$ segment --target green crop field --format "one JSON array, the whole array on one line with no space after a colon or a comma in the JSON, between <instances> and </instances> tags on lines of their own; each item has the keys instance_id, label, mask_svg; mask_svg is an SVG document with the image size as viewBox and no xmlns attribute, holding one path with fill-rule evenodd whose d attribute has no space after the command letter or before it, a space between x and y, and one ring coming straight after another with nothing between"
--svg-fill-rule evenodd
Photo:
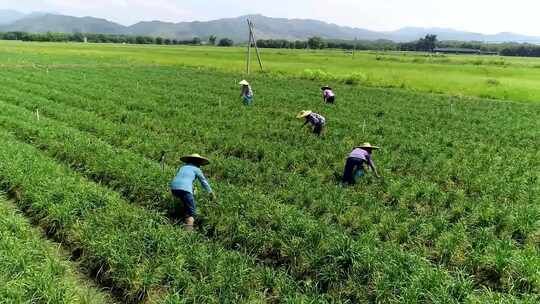
<instances>
[{"instance_id":1,"label":"green crop field","mask_svg":"<svg viewBox=\"0 0 540 304\"><path fill-rule=\"evenodd\" d=\"M63 256L54 245L41 239L40 232L33 229L21 215L15 211L15 207L0 195L0 303L80 303L97 304L110 302L109 298L98 292L74 274L76 268L62 260Z\"/></svg>"},{"instance_id":2,"label":"green crop field","mask_svg":"<svg viewBox=\"0 0 540 304\"><path fill-rule=\"evenodd\" d=\"M540 58L521 58L490 56L434 55L418 53L380 52L358 52L353 56L342 51L311 51L282 49L278 50L262 49L262 53L265 69L275 77L290 77L310 79L325 82L339 82L386 88L403 88L415 91L431 93L442 93L457 96L470 96L508 100L540 102ZM122 64L179 65L209 67L231 72L240 72L245 70L245 48L227 48L184 46L89 45L81 44L4 42L0 42L0 61L2 66L21 64L76 64L85 63L118 65ZM253 70L258 71L254 65Z\"/></svg>"},{"instance_id":3,"label":"green crop field","mask_svg":"<svg viewBox=\"0 0 540 304\"><path fill-rule=\"evenodd\" d=\"M150 303L538 303L540 291L540 103L530 102L540 95L537 84L540 71L535 60L482 57L425 57L406 54L359 54L353 59L337 52L263 51L270 73L250 76L256 98L253 107L243 107L237 82L243 78L241 49L63 44L0 43L0 190L8 194L22 214L71 255L72 269L101 289L103 302ZM176 203L167 189L183 154L200 153L213 160L204 170L219 198L216 204L198 189L199 216L195 233L185 232L172 215ZM354 187L343 188L339 182L345 159L354 145L367 141L383 147L373 155L383 179L368 174ZM16 287L54 276L67 286L58 296L87 292L84 283L56 271L41 271L33 276L11 276L12 285L0 285L0 294L13 304L27 295ZM321 139L312 135L294 115L308 108L327 117L327 131ZM323 105L319 88L323 80L336 85L337 105ZM486 79L499 77L495 73L505 75L495 90L487 85ZM516 100L501 101L470 97L482 95ZM0 267L9 269L11 264L0 256ZM21 225L0 222L0 230ZM162 151L170 151L163 163L159 162ZM484 79L477 86L465 79ZM27 265L39 264L34 257ZM5 216L22 216L10 211Z\"/></svg>"}]
</instances>

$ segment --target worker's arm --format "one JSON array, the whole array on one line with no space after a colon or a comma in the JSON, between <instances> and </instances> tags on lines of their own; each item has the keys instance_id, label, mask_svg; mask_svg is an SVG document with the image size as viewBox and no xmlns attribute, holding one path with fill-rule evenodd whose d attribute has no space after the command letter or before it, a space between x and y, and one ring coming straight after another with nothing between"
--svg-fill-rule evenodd
<instances>
[{"instance_id":1,"label":"worker's arm","mask_svg":"<svg viewBox=\"0 0 540 304\"><path fill-rule=\"evenodd\" d=\"M379 178L380 176L374 163L372 159L371 158L370 156L368 162L369 166L374 173L375 176Z\"/></svg>"},{"instance_id":2,"label":"worker's arm","mask_svg":"<svg viewBox=\"0 0 540 304\"><path fill-rule=\"evenodd\" d=\"M211 187L208 181L200 169L196 171L197 180L198 179L202 186L209 194L213 194L212 188Z\"/></svg>"},{"instance_id":3,"label":"worker's arm","mask_svg":"<svg viewBox=\"0 0 540 304\"><path fill-rule=\"evenodd\" d=\"M374 164L373 166L372 164L371 169L373 170L374 174L377 178L380 178L381 177L378 172Z\"/></svg>"}]
</instances>

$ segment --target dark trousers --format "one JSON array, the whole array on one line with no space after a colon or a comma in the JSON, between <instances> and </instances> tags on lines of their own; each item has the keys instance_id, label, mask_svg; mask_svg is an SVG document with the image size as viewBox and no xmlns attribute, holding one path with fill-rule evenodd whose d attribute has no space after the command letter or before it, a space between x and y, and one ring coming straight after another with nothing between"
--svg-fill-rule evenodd
<instances>
[{"instance_id":1,"label":"dark trousers","mask_svg":"<svg viewBox=\"0 0 540 304\"><path fill-rule=\"evenodd\" d=\"M171 191L173 196L180 200L183 203L177 208L175 216L187 218L188 217L194 217L196 214L196 206L195 199L193 194L189 192L181 190L172 189Z\"/></svg>"},{"instance_id":2,"label":"dark trousers","mask_svg":"<svg viewBox=\"0 0 540 304\"><path fill-rule=\"evenodd\" d=\"M320 136L323 130L325 125L323 124L318 124L314 125L313 133L319 136Z\"/></svg>"},{"instance_id":3,"label":"dark trousers","mask_svg":"<svg viewBox=\"0 0 540 304\"><path fill-rule=\"evenodd\" d=\"M332 96L325 98L326 103L334 104L335 102L335 96Z\"/></svg>"},{"instance_id":4,"label":"dark trousers","mask_svg":"<svg viewBox=\"0 0 540 304\"><path fill-rule=\"evenodd\" d=\"M342 182L344 184L354 184L356 183L354 174L358 169L362 169L363 167L364 160L359 158L352 157L348 157L346 161Z\"/></svg>"}]
</instances>

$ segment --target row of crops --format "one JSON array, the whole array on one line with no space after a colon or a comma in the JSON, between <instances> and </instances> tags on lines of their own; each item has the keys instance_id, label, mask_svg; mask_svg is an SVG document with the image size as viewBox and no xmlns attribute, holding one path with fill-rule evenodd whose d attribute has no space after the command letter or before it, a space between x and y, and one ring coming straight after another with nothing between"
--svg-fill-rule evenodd
<instances>
[{"instance_id":1,"label":"row of crops","mask_svg":"<svg viewBox=\"0 0 540 304\"><path fill-rule=\"evenodd\" d=\"M39 231L32 228L23 216L15 211L15 207L2 196L0 196L0 270L0 303L90 303L94 304L107 303L110 299L98 292L87 283L80 279L75 273L75 266L65 262L62 255L52 243L43 240Z\"/></svg>"},{"instance_id":2,"label":"row of crops","mask_svg":"<svg viewBox=\"0 0 540 304\"><path fill-rule=\"evenodd\" d=\"M539 126L540 106L454 98L383 90L338 87L338 106L328 108L319 100L318 83L297 80L258 78L253 80L256 97L254 108L241 107L234 75L189 68L63 68L46 70L17 68L0 70L2 93L0 100L1 149L0 180L3 190L11 192L21 209L75 255L87 274L124 301L232 303L245 302L455 302L514 301L535 302L540 288ZM166 189L182 154L195 152L207 155L214 161L206 170L219 196L219 204L212 204L201 194L197 234L185 234L176 223L173 200ZM375 157L385 179L365 178L357 187L344 189L338 184L344 160L351 147L366 140L384 147ZM328 117L328 132L321 140L300 129L293 115L303 109L311 109ZM164 163L159 162L162 151L168 152Z\"/></svg>"}]
</instances>

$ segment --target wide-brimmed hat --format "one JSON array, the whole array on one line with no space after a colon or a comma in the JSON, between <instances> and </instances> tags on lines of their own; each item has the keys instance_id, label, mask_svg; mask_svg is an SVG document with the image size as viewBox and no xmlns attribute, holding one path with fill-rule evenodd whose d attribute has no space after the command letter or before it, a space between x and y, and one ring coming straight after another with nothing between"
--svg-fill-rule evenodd
<instances>
[{"instance_id":1,"label":"wide-brimmed hat","mask_svg":"<svg viewBox=\"0 0 540 304\"><path fill-rule=\"evenodd\" d=\"M366 142L361 145L356 147L356 148L367 149L371 149L376 150L381 148L377 146L372 146L370 143Z\"/></svg>"},{"instance_id":2,"label":"wide-brimmed hat","mask_svg":"<svg viewBox=\"0 0 540 304\"><path fill-rule=\"evenodd\" d=\"M243 81L239 82L239 85L249 85L249 82L245 80L241 80Z\"/></svg>"},{"instance_id":3,"label":"wide-brimmed hat","mask_svg":"<svg viewBox=\"0 0 540 304\"><path fill-rule=\"evenodd\" d=\"M332 88L328 86L325 86L321 87L321 90L332 90Z\"/></svg>"},{"instance_id":4,"label":"wide-brimmed hat","mask_svg":"<svg viewBox=\"0 0 540 304\"><path fill-rule=\"evenodd\" d=\"M190 154L192 155L187 155L180 158L180 160L186 163L193 163L202 165L206 165L210 163L210 161L206 158L198 154Z\"/></svg>"},{"instance_id":5,"label":"wide-brimmed hat","mask_svg":"<svg viewBox=\"0 0 540 304\"><path fill-rule=\"evenodd\" d=\"M304 111L300 111L299 114L295 117L299 119L302 118L306 117L313 113L312 111L308 110L302 110Z\"/></svg>"}]
</instances>

